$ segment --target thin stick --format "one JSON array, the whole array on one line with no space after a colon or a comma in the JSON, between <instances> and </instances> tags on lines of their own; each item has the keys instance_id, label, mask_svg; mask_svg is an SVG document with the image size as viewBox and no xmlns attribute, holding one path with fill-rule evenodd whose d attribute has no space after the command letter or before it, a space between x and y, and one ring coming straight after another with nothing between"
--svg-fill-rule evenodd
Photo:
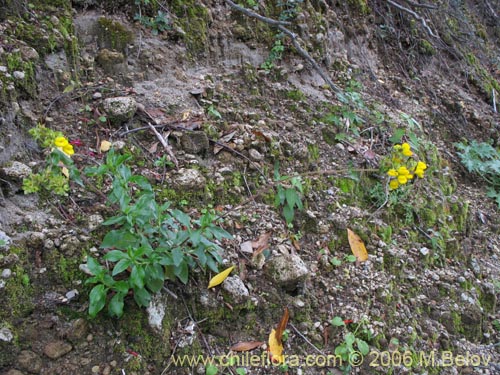
<instances>
[{"instance_id":1,"label":"thin stick","mask_svg":"<svg viewBox=\"0 0 500 375\"><path fill-rule=\"evenodd\" d=\"M493 105L493 109L494 113L497 113L496 102L495 90L496 89L492 88L492 93Z\"/></svg>"},{"instance_id":2,"label":"thin stick","mask_svg":"<svg viewBox=\"0 0 500 375\"><path fill-rule=\"evenodd\" d=\"M303 335L292 323L289 323L289 324L300 337L308 344L317 352L322 355L325 355L325 353L318 348Z\"/></svg>"},{"instance_id":3,"label":"thin stick","mask_svg":"<svg viewBox=\"0 0 500 375\"><path fill-rule=\"evenodd\" d=\"M282 32L288 36L291 40L293 45L299 54L308 61L333 91L338 94L342 94L342 90L337 86L333 82L329 77L317 63L308 53L308 52L301 47L297 40L297 35L285 27L283 26L292 24L289 22L277 21L260 15L236 4L230 0L225 0L231 7L241 12L250 17L258 19L258 20L276 27Z\"/></svg>"},{"instance_id":4,"label":"thin stick","mask_svg":"<svg viewBox=\"0 0 500 375\"><path fill-rule=\"evenodd\" d=\"M165 149L167 153L170 157L172 162L174 162L177 170L179 168L178 161L173 152L170 146L166 140L164 138L156 129L152 124L148 122L149 127L154 133Z\"/></svg>"},{"instance_id":5,"label":"thin stick","mask_svg":"<svg viewBox=\"0 0 500 375\"><path fill-rule=\"evenodd\" d=\"M423 26L431 36L435 38L439 38L439 36L435 34L427 24L426 20L421 16L412 10L405 7L391 0L387 0L388 3L395 7L412 15L413 17L421 22Z\"/></svg>"}]
</instances>

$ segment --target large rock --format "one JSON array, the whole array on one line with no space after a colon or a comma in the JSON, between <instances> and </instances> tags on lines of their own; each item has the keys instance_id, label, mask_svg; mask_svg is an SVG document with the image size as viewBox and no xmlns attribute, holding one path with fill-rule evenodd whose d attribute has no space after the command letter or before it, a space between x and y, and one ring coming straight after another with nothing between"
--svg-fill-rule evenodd
<instances>
[{"instance_id":1,"label":"large rock","mask_svg":"<svg viewBox=\"0 0 500 375\"><path fill-rule=\"evenodd\" d=\"M184 151L189 154L195 154L206 155L209 149L209 141L208 137L205 132L201 131L194 131L190 132L186 132L182 134L181 141L181 145Z\"/></svg>"},{"instance_id":2,"label":"large rock","mask_svg":"<svg viewBox=\"0 0 500 375\"><path fill-rule=\"evenodd\" d=\"M101 49L98 53L95 59L98 65L102 68L105 73L114 77L123 74L127 73L127 67L124 55L120 52L106 49Z\"/></svg>"},{"instance_id":3,"label":"large rock","mask_svg":"<svg viewBox=\"0 0 500 375\"><path fill-rule=\"evenodd\" d=\"M44 348L44 354L48 357L52 359L57 359L63 356L72 350L72 345L64 341L55 341L48 343Z\"/></svg>"},{"instance_id":4,"label":"large rock","mask_svg":"<svg viewBox=\"0 0 500 375\"><path fill-rule=\"evenodd\" d=\"M38 374L42 368L42 361L39 355L29 350L24 350L19 353L17 360L17 364L20 369L29 373Z\"/></svg>"},{"instance_id":5,"label":"large rock","mask_svg":"<svg viewBox=\"0 0 500 375\"><path fill-rule=\"evenodd\" d=\"M134 115L137 109L137 104L135 100L131 97L115 97L111 98L104 99L103 106L105 111L108 117L111 122L119 125L131 119Z\"/></svg>"},{"instance_id":6,"label":"large rock","mask_svg":"<svg viewBox=\"0 0 500 375\"><path fill-rule=\"evenodd\" d=\"M22 187L23 179L28 177L32 173L32 169L28 166L20 162L17 161L13 161L0 168L0 178L2 179L0 182L0 186L8 195L12 195L18 192Z\"/></svg>"},{"instance_id":7,"label":"large rock","mask_svg":"<svg viewBox=\"0 0 500 375\"><path fill-rule=\"evenodd\" d=\"M222 287L225 291L229 293L235 302L239 303L243 302L247 300L249 296L249 292L247 288L241 279L237 276L230 276L223 282Z\"/></svg>"},{"instance_id":8,"label":"large rock","mask_svg":"<svg viewBox=\"0 0 500 375\"><path fill-rule=\"evenodd\" d=\"M177 174L173 176L173 184L175 188L180 189L194 191L200 190L204 189L206 183L206 179L199 170L195 169L190 169L182 168L178 170Z\"/></svg>"},{"instance_id":9,"label":"large rock","mask_svg":"<svg viewBox=\"0 0 500 375\"><path fill-rule=\"evenodd\" d=\"M298 255L282 255L274 258L269 261L265 269L266 274L277 284L285 290L296 290L299 285L304 282L308 275L309 271L306 265Z\"/></svg>"}]
</instances>

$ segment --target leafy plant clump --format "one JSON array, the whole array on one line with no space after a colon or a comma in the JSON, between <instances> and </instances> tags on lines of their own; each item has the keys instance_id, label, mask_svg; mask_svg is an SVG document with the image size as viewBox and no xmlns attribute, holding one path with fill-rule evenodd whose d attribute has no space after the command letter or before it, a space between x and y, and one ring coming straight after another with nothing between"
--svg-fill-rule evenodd
<instances>
[{"instance_id":1,"label":"leafy plant clump","mask_svg":"<svg viewBox=\"0 0 500 375\"><path fill-rule=\"evenodd\" d=\"M276 187L275 204L276 207L282 207L282 212L288 226L290 226L294 218L295 213L295 209L302 210L303 206L301 196L303 192L302 180L300 176L293 177L285 176L280 176L278 168L278 164L276 164L274 173L275 181L279 182ZM285 184L284 181L289 181L289 184Z\"/></svg>"},{"instance_id":2,"label":"leafy plant clump","mask_svg":"<svg viewBox=\"0 0 500 375\"><path fill-rule=\"evenodd\" d=\"M43 148L50 149L50 153L47 156L45 166L40 172L32 174L23 180L23 190L25 194L35 193L39 192L46 193L53 193L59 195L66 195L70 189L69 182L70 178L79 184L83 186L80 175L71 158L74 153L73 145L65 138L61 132L52 130L40 125L28 131Z\"/></svg>"},{"instance_id":3,"label":"leafy plant clump","mask_svg":"<svg viewBox=\"0 0 500 375\"><path fill-rule=\"evenodd\" d=\"M459 156L463 165L467 168L468 171L476 174L482 178L489 186L487 196L493 198L500 209L500 152L490 144L483 142L479 143L474 140L468 145L464 143L456 143L455 146L459 151Z\"/></svg>"},{"instance_id":4,"label":"leafy plant clump","mask_svg":"<svg viewBox=\"0 0 500 375\"><path fill-rule=\"evenodd\" d=\"M190 269L198 267L203 269L207 267L217 273L217 265L221 260L220 252L221 248L215 241L232 238L230 234L216 224L215 215L212 210L204 209L200 217L195 219L177 209L171 208L171 202L158 203L152 186L145 177L133 174L126 162L132 155L120 155L111 149L107 155L106 163L98 167L88 168L85 172L91 176L109 176L112 180L112 187L108 195L108 203L117 206L118 214L105 221L103 225L115 227L104 236L101 248L108 251L103 259L115 265L110 269L102 265L95 259L88 256L87 265L93 276L86 283L96 284L90 292L89 314L93 317L108 304L109 315L119 317L123 314L124 298L131 293L138 306L148 306L152 294L160 290L167 279L173 280L177 278L187 284Z\"/></svg>"}]
</instances>

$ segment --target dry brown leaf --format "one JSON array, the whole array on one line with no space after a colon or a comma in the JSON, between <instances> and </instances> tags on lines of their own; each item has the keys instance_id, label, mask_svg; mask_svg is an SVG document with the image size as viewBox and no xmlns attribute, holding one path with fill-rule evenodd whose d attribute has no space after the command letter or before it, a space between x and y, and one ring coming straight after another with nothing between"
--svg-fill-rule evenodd
<instances>
[{"instance_id":1,"label":"dry brown leaf","mask_svg":"<svg viewBox=\"0 0 500 375\"><path fill-rule=\"evenodd\" d=\"M289 317L289 311L287 307L285 307L285 310L279 324L276 329L272 329L271 333L270 333L268 342L270 355L273 362L282 363L284 362L282 339L283 332L284 332L288 323Z\"/></svg>"},{"instance_id":2,"label":"dry brown leaf","mask_svg":"<svg viewBox=\"0 0 500 375\"><path fill-rule=\"evenodd\" d=\"M248 342L240 342L230 347L231 352L232 351L238 352L245 351L249 351L259 347L263 345L266 342L258 341L250 341Z\"/></svg>"},{"instance_id":3,"label":"dry brown leaf","mask_svg":"<svg viewBox=\"0 0 500 375\"><path fill-rule=\"evenodd\" d=\"M368 254L365 246L362 240L358 235L348 228L347 227L348 239L352 253L354 254L359 262L363 262L367 260L368 258Z\"/></svg>"},{"instance_id":4,"label":"dry brown leaf","mask_svg":"<svg viewBox=\"0 0 500 375\"><path fill-rule=\"evenodd\" d=\"M252 241L252 247L255 249L253 253L253 257L257 256L270 246L268 242L271 235L271 232L267 232L263 234L259 236L259 237L256 241Z\"/></svg>"},{"instance_id":5,"label":"dry brown leaf","mask_svg":"<svg viewBox=\"0 0 500 375\"><path fill-rule=\"evenodd\" d=\"M158 146L159 143L158 142L154 142L150 147L148 151L152 154L156 153Z\"/></svg>"},{"instance_id":6,"label":"dry brown leaf","mask_svg":"<svg viewBox=\"0 0 500 375\"><path fill-rule=\"evenodd\" d=\"M287 307L286 306L283 315L279 324L276 330L277 339L281 342L281 338L283 333L285 330L288 323L289 317L289 311Z\"/></svg>"}]
</instances>

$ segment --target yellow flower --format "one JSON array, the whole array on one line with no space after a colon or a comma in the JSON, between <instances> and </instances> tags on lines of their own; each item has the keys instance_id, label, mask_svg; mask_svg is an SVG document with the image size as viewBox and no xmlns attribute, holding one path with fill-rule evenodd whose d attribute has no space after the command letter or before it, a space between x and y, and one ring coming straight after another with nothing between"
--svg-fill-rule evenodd
<instances>
[{"instance_id":1,"label":"yellow flower","mask_svg":"<svg viewBox=\"0 0 500 375\"><path fill-rule=\"evenodd\" d=\"M427 167L426 163L422 162L423 161L418 161L416 168L416 170L420 170L425 171L423 170L427 169Z\"/></svg>"},{"instance_id":2,"label":"yellow flower","mask_svg":"<svg viewBox=\"0 0 500 375\"><path fill-rule=\"evenodd\" d=\"M54 144L57 147L63 148L69 144L68 140L64 137L61 136L56 138L55 137Z\"/></svg>"},{"instance_id":3,"label":"yellow flower","mask_svg":"<svg viewBox=\"0 0 500 375\"><path fill-rule=\"evenodd\" d=\"M401 148L402 150L402 154L405 156L409 157L413 155L413 152L411 150L411 146L407 143L403 143Z\"/></svg>"},{"instance_id":4,"label":"yellow flower","mask_svg":"<svg viewBox=\"0 0 500 375\"><path fill-rule=\"evenodd\" d=\"M69 156L73 155L74 154L74 150L72 145L68 143L68 144L63 147L62 150L63 152Z\"/></svg>"},{"instance_id":5,"label":"yellow flower","mask_svg":"<svg viewBox=\"0 0 500 375\"><path fill-rule=\"evenodd\" d=\"M398 183L402 185L407 183L408 181L407 176L403 175L399 175L397 178Z\"/></svg>"},{"instance_id":6,"label":"yellow flower","mask_svg":"<svg viewBox=\"0 0 500 375\"><path fill-rule=\"evenodd\" d=\"M400 166L402 167L399 167L397 171L398 175L406 176L410 174L409 170L404 166Z\"/></svg>"},{"instance_id":7,"label":"yellow flower","mask_svg":"<svg viewBox=\"0 0 500 375\"><path fill-rule=\"evenodd\" d=\"M398 180L394 179L389 182L389 186L390 190L394 190L398 188L399 187L399 183Z\"/></svg>"},{"instance_id":8,"label":"yellow flower","mask_svg":"<svg viewBox=\"0 0 500 375\"><path fill-rule=\"evenodd\" d=\"M398 176L398 172L394 169L390 169L387 173L388 175L392 177L396 177Z\"/></svg>"},{"instance_id":9,"label":"yellow flower","mask_svg":"<svg viewBox=\"0 0 500 375\"><path fill-rule=\"evenodd\" d=\"M420 178L423 178L424 176L424 170L422 169L416 169L414 173L416 175Z\"/></svg>"}]
</instances>

